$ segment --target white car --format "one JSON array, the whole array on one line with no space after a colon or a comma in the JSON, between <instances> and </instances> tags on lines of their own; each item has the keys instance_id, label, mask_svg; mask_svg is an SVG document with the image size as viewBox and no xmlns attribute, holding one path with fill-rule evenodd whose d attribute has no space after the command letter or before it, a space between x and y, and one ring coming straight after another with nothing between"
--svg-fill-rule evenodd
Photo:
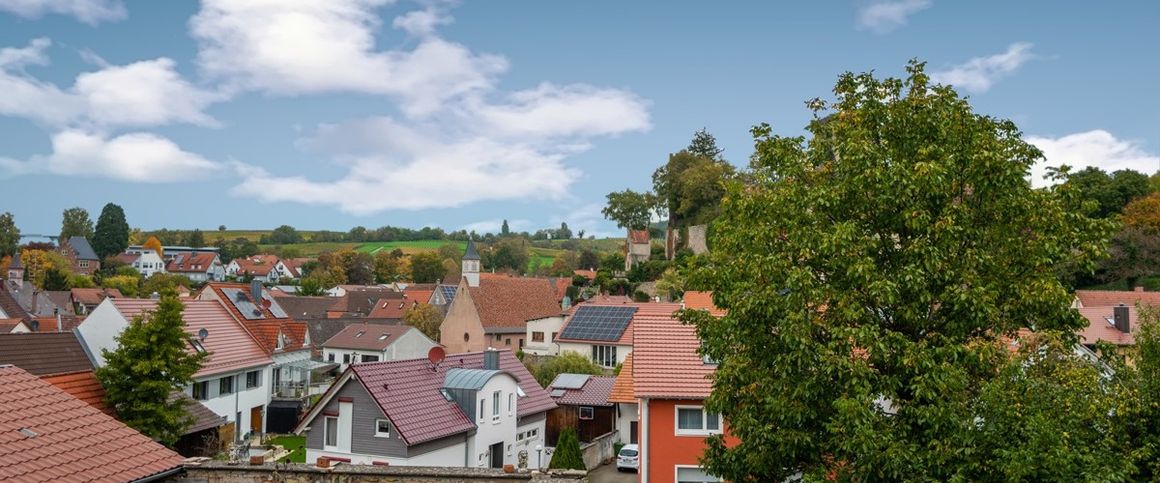
<instances>
[{"instance_id":1,"label":"white car","mask_svg":"<svg viewBox=\"0 0 1160 483\"><path fill-rule=\"evenodd\" d=\"M639 448L637 444L629 444L622 447L617 456L617 471L631 470L634 471L638 470L639 466Z\"/></svg>"}]
</instances>

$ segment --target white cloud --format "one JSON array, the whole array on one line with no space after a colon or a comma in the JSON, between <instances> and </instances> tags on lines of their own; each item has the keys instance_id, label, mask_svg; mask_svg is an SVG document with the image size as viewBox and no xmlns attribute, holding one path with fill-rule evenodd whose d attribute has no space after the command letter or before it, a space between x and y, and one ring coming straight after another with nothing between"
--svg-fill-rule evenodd
<instances>
[{"instance_id":1,"label":"white cloud","mask_svg":"<svg viewBox=\"0 0 1160 483\"><path fill-rule=\"evenodd\" d=\"M905 25L910 16L931 6L930 0L873 0L859 8L857 15L857 24L859 28L870 30L876 33L887 33Z\"/></svg>"},{"instance_id":2,"label":"white cloud","mask_svg":"<svg viewBox=\"0 0 1160 483\"><path fill-rule=\"evenodd\" d=\"M200 11L191 21L192 32L199 44L198 63L207 75L244 89L259 90L285 95L340 91L369 93L396 96L410 115L421 115L434 112L444 100L491 87L494 76L506 70L508 62L499 56L473 54L464 46L432 36L424 37L413 50L377 50L374 35L380 21L374 10L391 3L387 0L329 0L325 2L310 0L204 0ZM420 17L400 17L400 27L417 32L434 28L439 19L420 20Z\"/></svg>"},{"instance_id":3,"label":"white cloud","mask_svg":"<svg viewBox=\"0 0 1160 483\"><path fill-rule=\"evenodd\" d=\"M211 104L224 99L223 95L196 87L181 77L175 70L175 63L167 58L142 61L122 66L107 65L99 70L80 74L71 88L65 90L27 74L23 68L28 65L47 65L49 61L45 51L52 44L49 39L38 38L31 41L27 47L0 49L0 104L0 115L22 117L57 128L82 126L87 128L136 127L183 123L215 125L215 121L202 111Z\"/></svg>"},{"instance_id":4,"label":"white cloud","mask_svg":"<svg viewBox=\"0 0 1160 483\"><path fill-rule=\"evenodd\" d=\"M76 130L66 130L52 136L52 155L36 156L26 161L20 161L0 158L0 163L10 174L24 174L44 172L61 175L110 178L116 180L149 183L158 183L186 181L204 178L221 168L219 164L183 150L170 140L150 133L128 133L109 139L102 135Z\"/></svg>"},{"instance_id":5,"label":"white cloud","mask_svg":"<svg viewBox=\"0 0 1160 483\"><path fill-rule=\"evenodd\" d=\"M412 11L395 18L392 24L395 28L403 30L412 35L422 37L433 35L438 26L450 24L454 19L433 7L428 7L427 9Z\"/></svg>"},{"instance_id":6,"label":"white cloud","mask_svg":"<svg viewBox=\"0 0 1160 483\"><path fill-rule=\"evenodd\" d=\"M935 82L952 85L957 88L972 92L980 93L989 90L999 79L1012 73L1035 56L1031 51L1033 44L1024 42L1018 42L1010 45L1005 52L989 56L973 58L962 64L956 65L946 70L934 72L930 76Z\"/></svg>"},{"instance_id":7,"label":"white cloud","mask_svg":"<svg viewBox=\"0 0 1160 483\"><path fill-rule=\"evenodd\" d=\"M500 234L502 230L502 225L505 219L488 219L467 224L461 227L461 229L481 235L489 233ZM512 232L535 231L534 224L531 220L523 219L508 219L509 230Z\"/></svg>"},{"instance_id":8,"label":"white cloud","mask_svg":"<svg viewBox=\"0 0 1160 483\"><path fill-rule=\"evenodd\" d=\"M1036 186L1045 186L1050 182L1043 179L1048 167L1056 167L1066 165L1072 167L1072 172L1091 166L1100 168L1110 173L1122 169L1132 169L1149 175L1160 171L1160 155L1145 151L1139 143L1129 140L1118 139L1107 131L1098 129L1055 138L1036 136L1030 136L1025 140L1042 150L1046 159L1032 168L1032 183Z\"/></svg>"},{"instance_id":9,"label":"white cloud","mask_svg":"<svg viewBox=\"0 0 1160 483\"><path fill-rule=\"evenodd\" d=\"M105 21L113 21L125 19L128 15L123 3L119 0L0 0L0 11L6 11L27 18L37 18L47 14L60 14L73 16L80 21L92 25Z\"/></svg>"},{"instance_id":10,"label":"white cloud","mask_svg":"<svg viewBox=\"0 0 1160 483\"><path fill-rule=\"evenodd\" d=\"M518 91L508 96L505 103L497 104L471 103L469 116L491 129L496 135L511 136L534 136L548 138L574 136L600 136L647 129L650 124L649 115L644 102L630 92L616 89L601 89L585 85L558 86L546 83L532 89Z\"/></svg>"}]
</instances>

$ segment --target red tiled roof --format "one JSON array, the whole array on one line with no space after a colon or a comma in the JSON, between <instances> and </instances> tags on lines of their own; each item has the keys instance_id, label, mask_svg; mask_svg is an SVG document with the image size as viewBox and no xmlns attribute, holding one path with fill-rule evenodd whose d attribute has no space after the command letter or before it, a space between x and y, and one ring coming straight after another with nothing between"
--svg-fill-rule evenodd
<instances>
[{"instance_id":1,"label":"red tiled roof","mask_svg":"<svg viewBox=\"0 0 1160 483\"><path fill-rule=\"evenodd\" d=\"M452 368L482 369L483 365L483 352L449 355L434 371L426 358L408 360L358 364L350 368L386 414L408 444L412 445L476 429L474 419L464 414L455 403L445 400L439 390L443 385L447 371ZM513 353L500 350L500 369L514 376L527 396L517 401L517 418L547 411L556 407L551 398Z\"/></svg>"},{"instance_id":2,"label":"red tiled roof","mask_svg":"<svg viewBox=\"0 0 1160 483\"><path fill-rule=\"evenodd\" d=\"M46 381L74 397L86 403L104 413L115 417L114 412L104 403L105 391L92 370L42 377Z\"/></svg>"},{"instance_id":3,"label":"red tiled roof","mask_svg":"<svg viewBox=\"0 0 1160 483\"><path fill-rule=\"evenodd\" d=\"M706 310L715 316L724 316L726 312L722 309L715 306L712 299L712 291L688 291L684 293L683 299L685 308L692 309Z\"/></svg>"},{"instance_id":4,"label":"red tiled roof","mask_svg":"<svg viewBox=\"0 0 1160 483\"><path fill-rule=\"evenodd\" d=\"M633 382L633 354L630 352L625 358L619 373L616 377L608 401L614 403L622 403L635 404L637 401L634 395Z\"/></svg>"},{"instance_id":5,"label":"red tiled roof","mask_svg":"<svg viewBox=\"0 0 1160 483\"><path fill-rule=\"evenodd\" d=\"M634 397L642 398L702 399L708 397L713 387L709 376L714 373L715 366L705 364L697 353L700 343L693 326L684 324L670 316L639 316L633 319L635 327L633 374Z\"/></svg>"},{"instance_id":6,"label":"red tiled roof","mask_svg":"<svg viewBox=\"0 0 1160 483\"><path fill-rule=\"evenodd\" d=\"M1080 342L1084 344L1094 344L1100 340L1109 342L1118 345L1135 345L1134 336L1130 333L1122 332L1106 319L1113 318L1113 307L1106 306L1104 307L1083 307L1076 310L1089 321L1089 325L1079 331ZM1129 316L1129 327L1134 330L1138 326L1137 311L1135 306L1128 306Z\"/></svg>"},{"instance_id":7,"label":"red tiled roof","mask_svg":"<svg viewBox=\"0 0 1160 483\"><path fill-rule=\"evenodd\" d=\"M233 259L239 266L238 274L250 274L255 276L264 277L268 275L270 271L275 269L279 259L275 255L263 254L260 254L249 257Z\"/></svg>"},{"instance_id":8,"label":"red tiled roof","mask_svg":"<svg viewBox=\"0 0 1160 483\"><path fill-rule=\"evenodd\" d=\"M350 324L321 345L328 348L356 349L382 351L394 343L397 339L410 330L417 330L410 326L398 325L368 324Z\"/></svg>"},{"instance_id":9,"label":"red tiled roof","mask_svg":"<svg viewBox=\"0 0 1160 483\"><path fill-rule=\"evenodd\" d=\"M597 274L597 270L579 269L574 270L574 275L582 276L589 280L594 280Z\"/></svg>"},{"instance_id":10,"label":"red tiled roof","mask_svg":"<svg viewBox=\"0 0 1160 483\"><path fill-rule=\"evenodd\" d=\"M12 332L22 321L21 319L0 319L0 334L7 334Z\"/></svg>"},{"instance_id":11,"label":"red tiled roof","mask_svg":"<svg viewBox=\"0 0 1160 483\"><path fill-rule=\"evenodd\" d=\"M409 290L404 292L402 298L380 298L367 316L373 318L402 319L408 309L417 304L427 303L430 299L432 291L417 290Z\"/></svg>"},{"instance_id":12,"label":"red tiled roof","mask_svg":"<svg viewBox=\"0 0 1160 483\"><path fill-rule=\"evenodd\" d=\"M122 253L115 256L118 261L127 265L131 265L139 259L141 255L132 253Z\"/></svg>"},{"instance_id":13,"label":"red tiled roof","mask_svg":"<svg viewBox=\"0 0 1160 483\"><path fill-rule=\"evenodd\" d=\"M33 482L40 481L131 481L162 473L181 466L185 458L51 384L15 367L0 367L0 423L0 480Z\"/></svg>"},{"instance_id":14,"label":"red tiled roof","mask_svg":"<svg viewBox=\"0 0 1160 483\"><path fill-rule=\"evenodd\" d=\"M107 297L121 298L123 296L119 289L113 288L103 289L105 288L72 288L71 295L74 301L83 305L89 305L94 306L99 304Z\"/></svg>"},{"instance_id":15,"label":"red tiled roof","mask_svg":"<svg viewBox=\"0 0 1160 483\"><path fill-rule=\"evenodd\" d=\"M194 375L198 378L215 374L272 363L272 359L253 335L231 316L223 305L215 301L188 300L183 302L185 306L183 317L186 333L195 338L201 328L205 328L210 335L202 342L209 355L203 362L202 368ZM150 299L114 299L113 305L128 320L137 315L155 309L158 301Z\"/></svg>"},{"instance_id":16,"label":"red tiled roof","mask_svg":"<svg viewBox=\"0 0 1160 483\"><path fill-rule=\"evenodd\" d=\"M631 243L636 244L650 244L650 235L648 230L628 230L628 239Z\"/></svg>"},{"instance_id":17,"label":"red tiled roof","mask_svg":"<svg viewBox=\"0 0 1160 483\"><path fill-rule=\"evenodd\" d=\"M583 386L579 389L562 389L565 393L558 397L553 397L557 404L577 406L610 406L614 403L609 400L616 378L604 376L589 376ZM555 385L559 378L565 374L560 374L549 386L549 391L557 389Z\"/></svg>"},{"instance_id":18,"label":"red tiled roof","mask_svg":"<svg viewBox=\"0 0 1160 483\"><path fill-rule=\"evenodd\" d=\"M561 314L555 289L546 279L506 277L481 278L479 287L469 287L470 292L484 329L509 328L525 327L527 321Z\"/></svg>"},{"instance_id":19,"label":"red tiled roof","mask_svg":"<svg viewBox=\"0 0 1160 483\"><path fill-rule=\"evenodd\" d=\"M281 262L288 270L292 277L300 277L304 275L302 271L302 266L313 260L309 258L293 258L291 259L282 259Z\"/></svg>"},{"instance_id":20,"label":"red tiled roof","mask_svg":"<svg viewBox=\"0 0 1160 483\"><path fill-rule=\"evenodd\" d=\"M1123 304L1133 306L1138 303L1142 305L1149 305L1160 307L1160 292L1151 291L1111 291L1089 290L1075 290L1075 296L1083 307L1094 307L1113 306Z\"/></svg>"},{"instance_id":21,"label":"red tiled roof","mask_svg":"<svg viewBox=\"0 0 1160 483\"><path fill-rule=\"evenodd\" d=\"M175 252L166 267L166 272L189 273L201 273L208 272L213 265L214 261L218 258L217 254L213 252ZM182 260L178 264L178 258Z\"/></svg>"},{"instance_id":22,"label":"red tiled roof","mask_svg":"<svg viewBox=\"0 0 1160 483\"><path fill-rule=\"evenodd\" d=\"M680 305L672 303L631 303L627 304L608 304L611 305L628 305L637 307L637 310L614 345L631 346L634 344L634 326L635 322L638 317L666 317L670 316L675 312L680 309ZM573 316L575 311L571 312L566 319L560 331L561 336L556 339L560 341L581 342L598 342L606 345L609 341L576 339L562 337ZM596 303L584 304L587 306L602 306L607 304Z\"/></svg>"},{"instance_id":23,"label":"red tiled roof","mask_svg":"<svg viewBox=\"0 0 1160 483\"><path fill-rule=\"evenodd\" d=\"M277 319L273 320L258 320L241 322L263 346L267 353L284 352L293 352L299 350L310 350L309 346L304 346L304 341L306 329L304 322L298 322L285 319ZM278 337L280 333L284 339L283 348L278 350Z\"/></svg>"}]
</instances>

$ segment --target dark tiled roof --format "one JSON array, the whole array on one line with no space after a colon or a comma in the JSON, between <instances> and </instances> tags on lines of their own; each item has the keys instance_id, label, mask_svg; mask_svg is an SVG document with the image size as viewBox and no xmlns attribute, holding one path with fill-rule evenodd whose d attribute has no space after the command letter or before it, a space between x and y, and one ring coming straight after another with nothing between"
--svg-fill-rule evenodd
<instances>
[{"instance_id":1,"label":"dark tiled roof","mask_svg":"<svg viewBox=\"0 0 1160 483\"><path fill-rule=\"evenodd\" d=\"M381 300L401 300L405 294L387 288L369 287L361 287L354 289L347 289L345 295L334 299L334 303L329 310L335 312L340 312L347 314L367 316Z\"/></svg>"},{"instance_id":2,"label":"dark tiled roof","mask_svg":"<svg viewBox=\"0 0 1160 483\"><path fill-rule=\"evenodd\" d=\"M12 282L5 280L0 282L0 310L6 314L8 318L25 320L31 317L29 313L24 309L14 295L10 290L14 290L15 286Z\"/></svg>"},{"instance_id":3,"label":"dark tiled roof","mask_svg":"<svg viewBox=\"0 0 1160 483\"><path fill-rule=\"evenodd\" d=\"M286 295L276 297L278 302L289 316L296 319L303 319L326 318L328 309L334 304L336 298L325 296L300 296Z\"/></svg>"},{"instance_id":4,"label":"dark tiled roof","mask_svg":"<svg viewBox=\"0 0 1160 483\"><path fill-rule=\"evenodd\" d=\"M17 250L15 254L11 258L9 266L10 269L19 269L24 268L22 264L21 257L21 251Z\"/></svg>"},{"instance_id":5,"label":"dark tiled roof","mask_svg":"<svg viewBox=\"0 0 1160 483\"><path fill-rule=\"evenodd\" d=\"M353 324L390 325L399 325L401 321L393 319L382 319L355 317L348 318L322 318L305 320L306 325L310 335L310 339L315 345L319 345L321 341L327 341L348 326Z\"/></svg>"},{"instance_id":6,"label":"dark tiled roof","mask_svg":"<svg viewBox=\"0 0 1160 483\"><path fill-rule=\"evenodd\" d=\"M610 406L614 403L609 400L616 379L612 377L600 376L588 376L582 387L578 389L564 388L556 388L557 383L564 374L560 374L548 388L553 391L559 389L563 391L562 395L553 398L559 405L588 406Z\"/></svg>"},{"instance_id":7,"label":"dark tiled roof","mask_svg":"<svg viewBox=\"0 0 1160 483\"><path fill-rule=\"evenodd\" d=\"M38 376L91 371L93 366L80 342L73 332L32 332L34 333L0 334L0 364L10 364Z\"/></svg>"},{"instance_id":8,"label":"dark tiled roof","mask_svg":"<svg viewBox=\"0 0 1160 483\"><path fill-rule=\"evenodd\" d=\"M99 260L99 258L86 238L82 236L73 236L69 238L68 243L69 247L74 251L77 259L92 260Z\"/></svg>"},{"instance_id":9,"label":"dark tiled roof","mask_svg":"<svg viewBox=\"0 0 1160 483\"><path fill-rule=\"evenodd\" d=\"M73 307L72 299L70 291L47 291L43 293L56 307L60 308L62 315L75 315L75 311Z\"/></svg>"},{"instance_id":10,"label":"dark tiled roof","mask_svg":"<svg viewBox=\"0 0 1160 483\"><path fill-rule=\"evenodd\" d=\"M444 384L447 371L454 368L483 369L483 352L450 355L434 371L427 358L352 365L350 369L377 402L408 444L412 445L476 429L474 419L463 414L456 403L447 401L439 390ZM523 364L509 351L500 351L500 370L514 376L527 397L517 400L517 418L552 410L556 405Z\"/></svg>"},{"instance_id":11,"label":"dark tiled roof","mask_svg":"<svg viewBox=\"0 0 1160 483\"><path fill-rule=\"evenodd\" d=\"M0 367L0 423L0 480L33 482L42 481L132 481L179 468L184 461L183 457L62 390L16 367Z\"/></svg>"},{"instance_id":12,"label":"dark tiled roof","mask_svg":"<svg viewBox=\"0 0 1160 483\"><path fill-rule=\"evenodd\" d=\"M352 324L347 326L321 345L327 348L356 349L380 351L384 350L392 344L405 333L411 330L418 330L409 326L401 325L365 324Z\"/></svg>"},{"instance_id":13,"label":"dark tiled roof","mask_svg":"<svg viewBox=\"0 0 1160 483\"><path fill-rule=\"evenodd\" d=\"M99 304L107 297L119 298L123 297L122 293L117 288L73 288L71 291L71 296L74 301L83 305L87 305L94 306Z\"/></svg>"},{"instance_id":14,"label":"dark tiled roof","mask_svg":"<svg viewBox=\"0 0 1160 483\"><path fill-rule=\"evenodd\" d=\"M227 423L224 417L217 415L201 403L193 399L183 392L176 391L170 394L169 399L171 401L178 399L183 400L186 404L187 413L195 418L193 422L185 431L185 434L190 434L212 428L219 427Z\"/></svg>"},{"instance_id":15,"label":"dark tiled roof","mask_svg":"<svg viewBox=\"0 0 1160 483\"><path fill-rule=\"evenodd\" d=\"M469 239L466 248L465 253L462 258L462 260L480 260L481 258L476 249L475 245L473 241Z\"/></svg>"}]
</instances>

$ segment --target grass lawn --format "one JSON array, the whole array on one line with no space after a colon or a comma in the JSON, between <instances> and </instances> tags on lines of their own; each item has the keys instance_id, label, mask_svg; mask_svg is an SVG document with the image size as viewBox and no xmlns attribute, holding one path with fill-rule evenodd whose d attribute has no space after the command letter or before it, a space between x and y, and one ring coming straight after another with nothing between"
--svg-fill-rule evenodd
<instances>
[{"instance_id":1,"label":"grass lawn","mask_svg":"<svg viewBox=\"0 0 1160 483\"><path fill-rule=\"evenodd\" d=\"M360 245L357 243L335 242L321 242L317 243L307 243L288 245L259 245L260 253L269 253L275 248L280 246L285 247L292 247L299 250L303 257L316 258L321 252L332 252L344 249L354 249Z\"/></svg>"},{"instance_id":2,"label":"grass lawn","mask_svg":"<svg viewBox=\"0 0 1160 483\"><path fill-rule=\"evenodd\" d=\"M270 444L279 445L292 453L283 461L298 463L305 463L306 459L305 442L305 436L280 436L271 440Z\"/></svg>"},{"instance_id":3,"label":"grass lawn","mask_svg":"<svg viewBox=\"0 0 1160 483\"><path fill-rule=\"evenodd\" d=\"M461 242L442 240L420 240L416 241L374 242L364 243L356 249L361 252L373 253L380 250L384 250L391 251L397 248L402 250L406 254L412 254L430 251L434 251L447 244L453 244L459 247L460 250L465 250L466 246L466 242Z\"/></svg>"}]
</instances>

